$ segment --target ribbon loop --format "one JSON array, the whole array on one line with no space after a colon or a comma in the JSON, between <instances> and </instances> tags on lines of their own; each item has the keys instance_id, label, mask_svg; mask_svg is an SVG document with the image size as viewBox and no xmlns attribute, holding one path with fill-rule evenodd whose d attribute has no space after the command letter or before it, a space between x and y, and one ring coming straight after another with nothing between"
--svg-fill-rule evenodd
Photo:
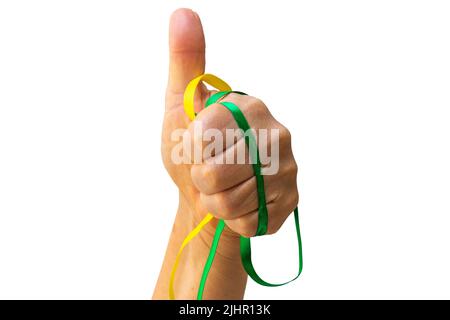
<instances>
[{"instance_id":1,"label":"ribbon loop","mask_svg":"<svg viewBox=\"0 0 450 320\"><path fill-rule=\"evenodd\" d=\"M211 74L204 74L192 80L188 85L185 91L184 96L184 106L185 112L191 121L195 119L196 116L194 104L196 90L198 86L202 81L207 83L214 87L220 91L232 91L231 87L223 80Z\"/></svg>"}]
</instances>

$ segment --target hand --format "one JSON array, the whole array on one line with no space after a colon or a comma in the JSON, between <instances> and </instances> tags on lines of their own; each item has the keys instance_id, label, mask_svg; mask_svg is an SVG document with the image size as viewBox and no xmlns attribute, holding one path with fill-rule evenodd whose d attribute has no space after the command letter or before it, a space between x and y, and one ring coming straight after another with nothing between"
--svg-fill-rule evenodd
<instances>
[{"instance_id":1,"label":"hand","mask_svg":"<svg viewBox=\"0 0 450 320\"><path fill-rule=\"evenodd\" d=\"M171 20L170 31L170 72L166 98L166 109L164 121L162 144L162 152L165 165L169 173L195 214L195 220L198 222L209 212L219 219L224 219L228 227L237 234L250 237L255 235L258 222L258 200L256 184L253 168L247 156L246 164L220 164L230 154L246 148L243 137L224 142L221 149L206 155L204 151L211 141L204 141L204 133L210 129L221 131L225 139L225 129L239 129L229 110L219 104L215 104L200 112L194 122L191 122L185 114L183 106L183 93L190 80L204 73L205 61L205 42L201 23L197 14L189 10L182 9L174 13ZM262 101L254 97L231 94L223 100L235 103L241 110L257 136L261 129L267 129L268 138L257 142L259 150L264 150L279 152L279 160L274 153L271 160L278 163L265 164L264 172L275 169L272 175L264 175L266 201L269 215L268 234L275 233L297 206L298 194L296 182L297 168L291 149L291 138L288 130L275 119ZM179 141L172 141L171 136L174 129L187 128L186 139L190 139L189 144L200 148L201 160L199 164L190 164L174 165L172 158L172 149ZM213 93L202 86L199 90L196 106L203 107L207 98ZM195 133L195 126L203 128L200 132Z\"/></svg>"},{"instance_id":2,"label":"hand","mask_svg":"<svg viewBox=\"0 0 450 320\"><path fill-rule=\"evenodd\" d=\"M225 219L227 226L221 238L214 263L214 267L210 271L203 299L242 299L245 291L247 275L241 264L239 245L239 234L248 237L255 235L258 221L258 200L254 173L247 154L247 161L242 164L218 164L217 160L227 156L234 150L248 150L242 137L230 140L226 139L211 153L200 153L200 160L176 165L172 156L174 149L180 142L172 139L172 134L176 131L182 130L187 140L202 151L207 144L203 141L202 134L196 134L195 124L202 126L202 133L211 130L223 132L227 129L237 129L237 125L230 112L223 105L215 104L200 112L195 122L191 122L185 113L183 105L183 96L187 83L205 72L205 42L201 23L197 14L187 9L179 9L172 15L169 34L170 54L169 81L166 94L166 103L162 136L162 156L165 167L179 189L179 207L159 278L154 291L153 299L167 299L169 278L177 253L184 238L207 214L211 213L220 219ZM260 129L268 129L270 139L257 140L261 156L268 149L272 162L263 162L265 173L272 171L273 175L264 175L265 191L269 219L268 233L275 233L298 204L298 195L296 181L297 167L291 151L290 135L287 129L274 119L263 102L253 97L231 94L223 101L232 101L238 106L257 135ZM208 224L183 252L175 280L175 296L179 299L195 299L203 267L203 263L208 255L217 220ZM197 93L195 105L201 109L212 93L204 86L200 86ZM189 151L188 158L196 160Z\"/></svg>"}]
</instances>

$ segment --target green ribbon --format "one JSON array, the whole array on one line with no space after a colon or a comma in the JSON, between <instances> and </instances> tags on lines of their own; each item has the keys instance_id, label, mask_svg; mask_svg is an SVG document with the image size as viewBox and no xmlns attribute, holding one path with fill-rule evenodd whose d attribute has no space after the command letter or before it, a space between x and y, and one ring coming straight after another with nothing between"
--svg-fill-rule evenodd
<instances>
[{"instance_id":1,"label":"green ribbon","mask_svg":"<svg viewBox=\"0 0 450 320\"><path fill-rule=\"evenodd\" d=\"M229 110L241 130L243 130L246 144L249 150L257 183L258 205L258 225L255 237L267 234L268 220L268 214L265 195L264 180L261 171L261 165L259 153L257 146L256 140L246 119L241 110L233 102L217 102L231 93L246 95L245 93L234 91L225 91L219 92L211 96L207 101L205 107L206 108L212 104L218 103ZM279 284L274 284L264 281L257 273L254 268L251 257L251 242L250 238L240 237L240 250L242 263L244 268L247 273L254 281L263 286L274 287L285 285L297 279L301 274L303 267L302 247L299 221L298 208L295 208L294 213L298 246L299 260L299 268L298 273L292 280ZM212 243L209 255L205 264L200 283L197 298L198 300L202 300L203 294L208 276L210 270L212 266L220 239L226 223L220 219Z\"/></svg>"}]
</instances>

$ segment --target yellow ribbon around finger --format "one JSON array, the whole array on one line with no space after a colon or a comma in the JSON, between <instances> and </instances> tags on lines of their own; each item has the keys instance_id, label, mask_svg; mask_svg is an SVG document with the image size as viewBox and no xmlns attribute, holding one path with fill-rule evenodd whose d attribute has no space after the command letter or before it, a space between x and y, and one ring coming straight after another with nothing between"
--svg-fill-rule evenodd
<instances>
[{"instance_id":1,"label":"yellow ribbon around finger","mask_svg":"<svg viewBox=\"0 0 450 320\"><path fill-rule=\"evenodd\" d=\"M232 91L231 87L223 80L211 74L204 74L192 80L188 85L185 91L184 96L184 109L186 114L187 114L191 121L195 119L196 115L195 111L194 102L196 90L200 82L205 82L209 84L215 88L220 91Z\"/></svg>"},{"instance_id":2,"label":"yellow ribbon around finger","mask_svg":"<svg viewBox=\"0 0 450 320\"><path fill-rule=\"evenodd\" d=\"M205 74L196 78L189 83L184 94L184 106L185 112L190 119L190 120L194 120L196 116L194 104L195 96L198 86L201 82L205 82L220 91L232 91L231 87L221 79L211 74ZM186 236L176 256L174 264L171 272L169 286L169 300L175 300L174 285L175 277L183 250L188 245L190 241L194 239L204 227L206 225L214 218L209 212L204 219Z\"/></svg>"}]
</instances>

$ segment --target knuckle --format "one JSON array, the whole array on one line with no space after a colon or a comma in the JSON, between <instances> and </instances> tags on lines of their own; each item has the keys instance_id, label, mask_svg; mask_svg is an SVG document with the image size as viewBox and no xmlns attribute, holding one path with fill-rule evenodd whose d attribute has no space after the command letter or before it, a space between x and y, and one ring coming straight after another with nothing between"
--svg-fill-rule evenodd
<instances>
[{"instance_id":1,"label":"knuckle","mask_svg":"<svg viewBox=\"0 0 450 320\"><path fill-rule=\"evenodd\" d=\"M298 165L294 159L293 164L293 166L292 171L294 176L297 176L299 171L299 169Z\"/></svg>"},{"instance_id":2,"label":"knuckle","mask_svg":"<svg viewBox=\"0 0 450 320\"><path fill-rule=\"evenodd\" d=\"M209 129L214 129L214 128L213 124L216 123L216 119L222 115L223 113L223 108L220 104L216 103L211 105L207 108L206 109L202 109L198 114L196 118L193 122L196 122L198 127L197 130L200 128L203 132Z\"/></svg>"},{"instance_id":3,"label":"knuckle","mask_svg":"<svg viewBox=\"0 0 450 320\"><path fill-rule=\"evenodd\" d=\"M216 192L219 186L220 177L219 176L217 172L212 166L208 165L204 165L203 168L202 172L201 177L204 183L204 192L208 194L212 194Z\"/></svg>"},{"instance_id":4,"label":"knuckle","mask_svg":"<svg viewBox=\"0 0 450 320\"><path fill-rule=\"evenodd\" d=\"M283 164L283 174L279 177L283 179L285 179L291 183L295 184L296 186L298 171L299 169L297 163L293 157L290 157L289 161Z\"/></svg>"},{"instance_id":5,"label":"knuckle","mask_svg":"<svg viewBox=\"0 0 450 320\"><path fill-rule=\"evenodd\" d=\"M208 164L204 163L199 167L201 167L200 174L199 173L200 178L206 181L210 184L214 184L216 181L216 179L214 171Z\"/></svg>"},{"instance_id":6,"label":"knuckle","mask_svg":"<svg viewBox=\"0 0 450 320\"><path fill-rule=\"evenodd\" d=\"M299 169L295 159L293 159L287 163L284 168L283 168L285 172L287 177L293 181L295 183L298 173Z\"/></svg>"},{"instance_id":7,"label":"knuckle","mask_svg":"<svg viewBox=\"0 0 450 320\"><path fill-rule=\"evenodd\" d=\"M254 111L258 113L265 113L269 110L268 109L264 102L261 100L257 98L253 97L251 97L248 103L250 108Z\"/></svg>"},{"instance_id":8,"label":"knuckle","mask_svg":"<svg viewBox=\"0 0 450 320\"><path fill-rule=\"evenodd\" d=\"M192 181L199 191L205 194L209 195L214 194L218 187L220 178L219 177L216 170L211 166L206 164L202 164L200 165L196 165L192 166L191 171L191 177Z\"/></svg>"},{"instance_id":9,"label":"knuckle","mask_svg":"<svg viewBox=\"0 0 450 320\"><path fill-rule=\"evenodd\" d=\"M214 195L214 199L215 205L217 211L216 214L220 216L225 220L230 219L233 217L234 207L233 203L230 198L223 193L219 193Z\"/></svg>"},{"instance_id":10,"label":"knuckle","mask_svg":"<svg viewBox=\"0 0 450 320\"><path fill-rule=\"evenodd\" d=\"M292 136L290 132L286 127L281 125L280 129L279 130L280 139L289 143L291 142L292 138Z\"/></svg>"}]
</instances>

